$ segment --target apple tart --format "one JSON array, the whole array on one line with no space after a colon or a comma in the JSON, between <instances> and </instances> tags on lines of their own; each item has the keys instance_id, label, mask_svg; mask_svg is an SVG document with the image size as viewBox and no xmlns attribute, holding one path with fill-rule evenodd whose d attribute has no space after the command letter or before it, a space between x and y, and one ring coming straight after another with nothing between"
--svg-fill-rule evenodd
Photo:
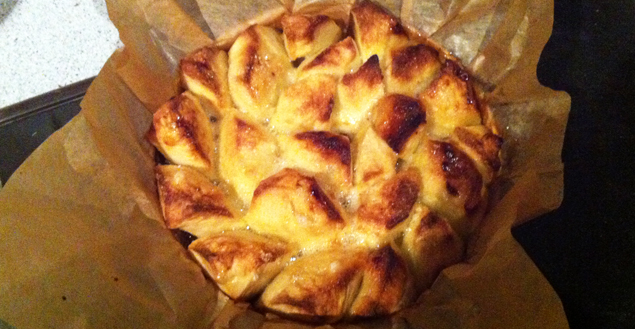
<instances>
[{"instance_id":1,"label":"apple tart","mask_svg":"<svg viewBox=\"0 0 635 329\"><path fill-rule=\"evenodd\" d=\"M370 1L353 5L349 27L326 16L288 14L275 26L253 25L239 35L227 49L211 46L198 49L179 62L184 91L156 111L147 137L166 160L156 166L158 192L166 227L188 232L196 238L187 248L219 289L235 300L252 302L258 309L297 319L327 322L392 314L409 305L423 290L428 289L443 269L464 260L466 240L475 232L486 210L488 188L501 168L500 151L502 142L472 78L453 57L425 39L404 29L396 18Z\"/></svg>"}]
</instances>

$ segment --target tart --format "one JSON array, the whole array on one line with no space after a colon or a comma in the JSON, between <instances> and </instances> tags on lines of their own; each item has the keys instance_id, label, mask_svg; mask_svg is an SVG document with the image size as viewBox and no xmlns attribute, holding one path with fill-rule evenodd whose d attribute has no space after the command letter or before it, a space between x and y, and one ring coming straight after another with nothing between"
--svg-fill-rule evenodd
<instances>
[{"instance_id":1,"label":"tart","mask_svg":"<svg viewBox=\"0 0 635 329\"><path fill-rule=\"evenodd\" d=\"M486 210L488 189L501 167L500 150L502 143L474 81L456 59L417 34L407 32L395 17L370 1L354 4L349 28L326 16L287 14L280 21L281 30L272 26L254 25L239 34L229 48L205 47L190 54L179 63L184 90L156 111L147 137L167 161L156 166L157 187L165 222L169 229L186 231L197 238L187 247L209 278L232 299L252 302L255 308L295 319L326 322L389 315L411 304L420 293L430 287L442 269L464 260L467 239L474 234Z\"/></svg>"}]
</instances>

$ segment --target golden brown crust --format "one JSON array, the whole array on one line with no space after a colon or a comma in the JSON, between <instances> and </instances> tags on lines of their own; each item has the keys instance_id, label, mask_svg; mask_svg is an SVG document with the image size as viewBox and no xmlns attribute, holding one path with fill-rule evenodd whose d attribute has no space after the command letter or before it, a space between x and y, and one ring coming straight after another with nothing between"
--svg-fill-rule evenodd
<instances>
[{"instance_id":1,"label":"golden brown crust","mask_svg":"<svg viewBox=\"0 0 635 329\"><path fill-rule=\"evenodd\" d=\"M446 138L459 126L465 126L480 125L482 121L479 107L479 103L474 91L469 75L457 64L453 61L447 60L442 69L441 74L437 79L432 82L430 86L421 93L419 97L426 110L427 115L428 127L432 134L440 138Z\"/></svg>"},{"instance_id":2,"label":"golden brown crust","mask_svg":"<svg viewBox=\"0 0 635 329\"><path fill-rule=\"evenodd\" d=\"M413 206L418 198L421 178L415 170L408 170L399 173L394 177L383 184L378 192L363 196L360 207L358 211L358 221L365 223L371 224L385 230L390 230L402 222L408 217Z\"/></svg>"},{"instance_id":3,"label":"golden brown crust","mask_svg":"<svg viewBox=\"0 0 635 329\"><path fill-rule=\"evenodd\" d=\"M193 166L211 176L214 171L213 153L214 147L213 134L211 124L197 99L188 92L174 97L155 112L149 140L173 163Z\"/></svg>"},{"instance_id":4,"label":"golden brown crust","mask_svg":"<svg viewBox=\"0 0 635 329\"><path fill-rule=\"evenodd\" d=\"M281 91L288 82L288 72L293 68L284 48L282 37L273 28L257 25L253 25L239 35L229 51L228 84L232 99L238 108L259 121L267 121L274 109Z\"/></svg>"},{"instance_id":5,"label":"golden brown crust","mask_svg":"<svg viewBox=\"0 0 635 329\"><path fill-rule=\"evenodd\" d=\"M227 234L196 240L189 248L195 250L208 260L214 269L216 273L226 272L231 269L234 264L237 260L245 263L245 267L255 269L273 261L284 255L287 251L286 246L281 244L275 245L268 245L264 243L255 243L237 239L229 239Z\"/></svg>"},{"instance_id":6,"label":"golden brown crust","mask_svg":"<svg viewBox=\"0 0 635 329\"><path fill-rule=\"evenodd\" d=\"M498 136L483 126L475 126L471 127L457 127L451 137L452 143L470 156L488 183L492 180L496 172L498 172L501 166L500 151L503 141L502 137Z\"/></svg>"},{"instance_id":7,"label":"golden brown crust","mask_svg":"<svg viewBox=\"0 0 635 329\"><path fill-rule=\"evenodd\" d=\"M410 80L420 73L420 69L438 61L439 54L437 50L431 47L421 44L418 45L410 46L391 52L392 65L390 68L391 75L397 79L404 80Z\"/></svg>"},{"instance_id":8,"label":"golden brown crust","mask_svg":"<svg viewBox=\"0 0 635 329\"><path fill-rule=\"evenodd\" d=\"M274 130L281 132L303 131L310 130L328 130L331 125L330 120L335 102L335 97L337 82L332 76L319 74L311 77L312 78L303 79L293 84L282 94L278 103L276 111L271 121L271 125Z\"/></svg>"},{"instance_id":9,"label":"golden brown crust","mask_svg":"<svg viewBox=\"0 0 635 329\"><path fill-rule=\"evenodd\" d=\"M220 158L220 175L233 186L244 203L249 205L254 190L262 180L275 172L278 149L274 138L260 125L233 111L229 111L221 123L219 158Z\"/></svg>"},{"instance_id":10,"label":"golden brown crust","mask_svg":"<svg viewBox=\"0 0 635 329\"><path fill-rule=\"evenodd\" d=\"M377 29L379 26L384 27L383 25L387 24L387 29L391 34L407 36L406 32L399 22L398 19L389 13L383 8L370 1L365 0L356 5L351 11L361 28L360 29L366 36L370 37L370 33L373 29Z\"/></svg>"},{"instance_id":11,"label":"golden brown crust","mask_svg":"<svg viewBox=\"0 0 635 329\"><path fill-rule=\"evenodd\" d=\"M254 203L262 195L268 193L273 189L280 189L297 190L296 194L307 196L308 202L308 209L313 213L322 212L328 220L328 222L343 223L343 219L331 200L329 199L313 177L306 176L301 174L297 171L290 169L284 169L283 171L262 181L258 187L254 192Z\"/></svg>"},{"instance_id":12,"label":"golden brown crust","mask_svg":"<svg viewBox=\"0 0 635 329\"><path fill-rule=\"evenodd\" d=\"M305 70L309 70L316 67L323 66L337 66L343 58L349 58L350 54L356 53L356 48L352 38L347 38L340 44L336 47L330 47L328 48L317 56L305 66L302 68Z\"/></svg>"},{"instance_id":13,"label":"golden brown crust","mask_svg":"<svg viewBox=\"0 0 635 329\"><path fill-rule=\"evenodd\" d=\"M316 93L304 105L309 109L314 109L315 111L317 120L322 122L326 122L330 119L334 104L334 93Z\"/></svg>"},{"instance_id":14,"label":"golden brown crust","mask_svg":"<svg viewBox=\"0 0 635 329\"><path fill-rule=\"evenodd\" d=\"M396 49L391 52L388 59L387 70L388 74L386 80L387 92L392 93L399 93L413 97L426 88L438 74L441 64L438 59L439 55L437 50L426 45L419 44Z\"/></svg>"},{"instance_id":15,"label":"golden brown crust","mask_svg":"<svg viewBox=\"0 0 635 329\"><path fill-rule=\"evenodd\" d=\"M369 317L394 313L400 308L405 301L404 298L410 288L411 279L406 262L390 245L381 248L375 251L370 254L364 270L364 276L359 294L353 303L349 312L353 316Z\"/></svg>"},{"instance_id":16,"label":"golden brown crust","mask_svg":"<svg viewBox=\"0 0 635 329\"><path fill-rule=\"evenodd\" d=\"M424 138L412 158L406 165L414 167L420 171L422 179L422 186L421 201L434 212L449 220L453 228L463 238L472 232L475 223L474 219L479 217L483 208L486 193L484 180L477 168L468 155L448 142L437 141Z\"/></svg>"},{"instance_id":17,"label":"golden brown crust","mask_svg":"<svg viewBox=\"0 0 635 329\"><path fill-rule=\"evenodd\" d=\"M157 183L162 202L165 222L168 228L178 228L181 223L194 216L198 217L211 216L219 216L232 218L234 216L225 205L224 195L220 189L210 188L214 185L206 186L209 188L201 188L201 186L193 186L189 184L184 184L179 186L175 186L168 175L165 166L157 166L156 170L157 176ZM191 183L191 179L185 183Z\"/></svg>"},{"instance_id":18,"label":"golden brown crust","mask_svg":"<svg viewBox=\"0 0 635 329\"><path fill-rule=\"evenodd\" d=\"M204 97L211 101L217 108L222 109L231 106L231 101L229 95L229 89L227 79L227 55L224 51L210 47L203 47L184 58L179 62L183 80L188 88L196 94Z\"/></svg>"},{"instance_id":19,"label":"golden brown crust","mask_svg":"<svg viewBox=\"0 0 635 329\"><path fill-rule=\"evenodd\" d=\"M309 147L322 155L326 159L338 161L345 166L351 166L350 142L348 137L323 131L310 131L308 132L300 133L295 135L295 138L302 141L306 141Z\"/></svg>"},{"instance_id":20,"label":"golden brown crust","mask_svg":"<svg viewBox=\"0 0 635 329\"><path fill-rule=\"evenodd\" d=\"M321 320L331 322L340 318L345 314L358 290L362 274L360 269L367 256L362 252L354 250L345 250L334 249L302 257L294 263L290 264L267 288L261 298L261 304L270 310L298 316L304 316L314 320Z\"/></svg>"},{"instance_id":21,"label":"golden brown crust","mask_svg":"<svg viewBox=\"0 0 635 329\"><path fill-rule=\"evenodd\" d=\"M337 24L327 16L321 15L312 16L308 15L299 15L295 14L284 16L281 21L285 44L288 53L291 60L295 60L299 58L311 56L339 40L341 36L341 30Z\"/></svg>"},{"instance_id":22,"label":"golden brown crust","mask_svg":"<svg viewBox=\"0 0 635 329\"><path fill-rule=\"evenodd\" d=\"M315 34L319 27L325 24L329 21L328 17L324 15L311 16L305 15L289 15L282 18L281 23L283 27L283 32L287 39L291 41L296 41L301 40L310 42L314 40Z\"/></svg>"},{"instance_id":23,"label":"golden brown crust","mask_svg":"<svg viewBox=\"0 0 635 329\"><path fill-rule=\"evenodd\" d=\"M359 45L364 61L374 54L379 55L381 61L383 59L385 50L391 48L396 45L407 43L408 37L403 27L396 18L388 13L382 8L369 1L364 1L354 6L351 12L355 27L355 38Z\"/></svg>"},{"instance_id":24,"label":"golden brown crust","mask_svg":"<svg viewBox=\"0 0 635 329\"><path fill-rule=\"evenodd\" d=\"M210 163L208 155L210 150L206 149L203 142L199 140L201 136L200 129L201 123L198 122L196 113L191 109L195 106L191 104L191 100L185 97L177 96L170 101L166 108L166 115L170 115L170 121L175 123L179 132L177 136L171 135L162 135L162 141L165 145L172 146L176 145L180 143L185 143L190 145L193 152L197 153L203 161ZM158 119L155 123L155 131L160 122Z\"/></svg>"},{"instance_id":25,"label":"golden brown crust","mask_svg":"<svg viewBox=\"0 0 635 329\"><path fill-rule=\"evenodd\" d=\"M389 146L372 128L368 128L358 139L361 139L357 147L357 153L355 165L355 183L361 190L367 185L374 185L375 181L380 182L390 179L395 173L395 166L397 162L397 155Z\"/></svg>"},{"instance_id":26,"label":"golden brown crust","mask_svg":"<svg viewBox=\"0 0 635 329\"><path fill-rule=\"evenodd\" d=\"M341 302L339 302L340 296L345 291L355 275L355 271L352 268L347 271L341 273L337 276L317 287L308 287L304 289L303 294L299 296L295 296L288 293L283 293L270 302L275 305L285 305L290 308L295 309L295 313L314 316L335 317L341 316L343 312Z\"/></svg>"},{"instance_id":27,"label":"golden brown crust","mask_svg":"<svg viewBox=\"0 0 635 329\"><path fill-rule=\"evenodd\" d=\"M224 292L234 299L246 300L261 292L265 287L282 269L290 257L292 251L286 243L277 239L263 236L245 231L235 231L214 235L196 240L189 246L189 250L195 254L208 273L219 285Z\"/></svg>"},{"instance_id":28,"label":"golden brown crust","mask_svg":"<svg viewBox=\"0 0 635 329\"><path fill-rule=\"evenodd\" d=\"M189 167L170 165L160 165L155 168L160 203L162 207L165 223L167 227L172 229L190 227L190 223L207 220L210 225L214 221L220 230L229 226L240 226L240 221L236 219L235 210L233 210L225 196L224 191L205 176L196 170Z\"/></svg>"},{"instance_id":29,"label":"golden brown crust","mask_svg":"<svg viewBox=\"0 0 635 329\"><path fill-rule=\"evenodd\" d=\"M425 123L426 115L417 100L400 94L392 94L386 96L379 101L375 108L374 112L373 125L378 133L388 144L395 152L399 153L408 139L421 124Z\"/></svg>"},{"instance_id":30,"label":"golden brown crust","mask_svg":"<svg viewBox=\"0 0 635 329\"><path fill-rule=\"evenodd\" d=\"M483 184L482 178L472 161L467 155L448 143L436 141L432 143L432 153L435 163L445 179L447 193L452 196L459 198L462 202L467 213L475 210L482 198L481 191Z\"/></svg>"},{"instance_id":31,"label":"golden brown crust","mask_svg":"<svg viewBox=\"0 0 635 329\"><path fill-rule=\"evenodd\" d=\"M502 137L501 137L490 132L485 133L480 139L469 131L467 128L462 127L458 127L455 131L457 138L480 155L485 160L488 165L492 167L494 171L498 171L500 169L501 163L499 156L499 152L503 142Z\"/></svg>"},{"instance_id":32,"label":"golden brown crust","mask_svg":"<svg viewBox=\"0 0 635 329\"><path fill-rule=\"evenodd\" d=\"M236 134L235 146L237 150L246 149L254 149L258 143L267 137L263 136L263 132L253 125L237 117L235 118Z\"/></svg>"},{"instance_id":33,"label":"golden brown crust","mask_svg":"<svg viewBox=\"0 0 635 329\"><path fill-rule=\"evenodd\" d=\"M415 275L417 278L415 284L419 290L428 288L432 283L442 269L459 262L463 259L464 249L464 245L460 238L444 218L432 212L428 208L424 208L411 222L403 240L403 249L408 258Z\"/></svg>"},{"instance_id":34,"label":"golden brown crust","mask_svg":"<svg viewBox=\"0 0 635 329\"><path fill-rule=\"evenodd\" d=\"M246 34L251 41L248 46L245 50L245 55L247 59L245 66L245 70L240 78L245 85L251 85L253 76L255 71L261 68L264 64L262 63L258 54L258 50L260 46L260 39L258 35L255 30L255 26L253 26L246 30ZM256 88L249 88L252 97L257 97Z\"/></svg>"},{"instance_id":35,"label":"golden brown crust","mask_svg":"<svg viewBox=\"0 0 635 329\"><path fill-rule=\"evenodd\" d=\"M279 136L278 140L279 144L284 151L283 157L285 162L285 167L297 168L307 171L320 178L332 188L345 189L352 184L351 159L350 142L348 137L346 136L323 131L307 131L291 136Z\"/></svg>"},{"instance_id":36,"label":"golden brown crust","mask_svg":"<svg viewBox=\"0 0 635 329\"><path fill-rule=\"evenodd\" d=\"M298 68L301 77L311 73L329 74L339 76L341 76L348 72L349 69L358 59L359 61L357 47L354 41L351 37L348 37L343 40L330 46L313 58L305 60Z\"/></svg>"},{"instance_id":37,"label":"golden brown crust","mask_svg":"<svg viewBox=\"0 0 635 329\"><path fill-rule=\"evenodd\" d=\"M467 104L472 105L480 112L480 104L475 92L474 87L472 84L472 79L467 71L462 68L458 63L452 60L446 60L441 72L444 74L452 75L457 78L464 82L465 89L466 99Z\"/></svg>"},{"instance_id":38,"label":"golden brown crust","mask_svg":"<svg viewBox=\"0 0 635 329\"><path fill-rule=\"evenodd\" d=\"M379 64L379 60L377 56L373 54L356 72L344 75L342 79L342 84L349 87L357 83L364 84L369 87L382 83L383 79L383 75Z\"/></svg>"},{"instance_id":39,"label":"golden brown crust","mask_svg":"<svg viewBox=\"0 0 635 329\"><path fill-rule=\"evenodd\" d=\"M332 241L341 230L347 225L339 208L324 191L313 177L303 174L296 170L287 168L272 176L262 181L254 193L250 209L246 216L246 220L251 228L257 232L265 232L279 236L284 239L295 243L308 250L312 250Z\"/></svg>"},{"instance_id":40,"label":"golden brown crust","mask_svg":"<svg viewBox=\"0 0 635 329\"><path fill-rule=\"evenodd\" d=\"M338 86L338 105L334 117L335 124L338 128L346 132L355 132L362 123L368 120L372 108L376 103L384 94L383 76L377 56L372 56L356 71L352 73L348 73L343 76Z\"/></svg>"},{"instance_id":41,"label":"golden brown crust","mask_svg":"<svg viewBox=\"0 0 635 329\"><path fill-rule=\"evenodd\" d=\"M211 63L220 51L209 47L203 47L180 61L180 67L183 74L190 76L198 80L215 94L220 95L222 91L218 79L218 75L211 69Z\"/></svg>"}]
</instances>

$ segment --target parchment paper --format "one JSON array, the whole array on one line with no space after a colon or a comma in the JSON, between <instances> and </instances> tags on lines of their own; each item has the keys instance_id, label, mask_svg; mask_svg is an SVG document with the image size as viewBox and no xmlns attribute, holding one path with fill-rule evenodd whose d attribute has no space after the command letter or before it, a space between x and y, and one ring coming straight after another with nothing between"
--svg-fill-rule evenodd
<instances>
[{"instance_id":1,"label":"parchment paper","mask_svg":"<svg viewBox=\"0 0 635 329\"><path fill-rule=\"evenodd\" d=\"M287 328L312 327L256 313L246 305L228 301L163 226L154 182L151 146L142 138L149 126L152 112L179 90L176 68L179 57L205 44L230 42L241 28L255 22L273 22L286 11L316 12L322 10L345 21L353 1L347 0L260 0L256 1L166 0L107 0L110 16L126 46L112 55L86 94L80 114L46 141L15 173L0 192L0 319L16 328ZM569 95L540 86L535 73L539 55L551 32L554 2L541 0L386 0L378 2L403 19L403 23L420 31L460 58L487 91L486 97L505 138L503 176L493 197L495 204L477 238L470 245L469 260L445 270L432 287L419 298L417 304L389 318L368 322L336 325L342 328L568 328L559 298L510 233L511 227L558 207L562 199L562 166L560 156L570 101Z\"/></svg>"}]
</instances>

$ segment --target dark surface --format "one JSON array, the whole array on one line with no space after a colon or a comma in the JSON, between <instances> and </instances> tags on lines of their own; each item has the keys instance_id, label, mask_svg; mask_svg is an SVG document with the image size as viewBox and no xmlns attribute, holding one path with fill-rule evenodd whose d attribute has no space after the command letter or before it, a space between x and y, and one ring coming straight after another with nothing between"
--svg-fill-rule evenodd
<instances>
[{"instance_id":1,"label":"dark surface","mask_svg":"<svg viewBox=\"0 0 635 329\"><path fill-rule=\"evenodd\" d=\"M0 109L0 179L4 184L10 176L31 153L54 132L73 118L80 110L79 105L93 78L90 78L61 89Z\"/></svg>"},{"instance_id":2,"label":"dark surface","mask_svg":"<svg viewBox=\"0 0 635 329\"><path fill-rule=\"evenodd\" d=\"M561 297L571 328L635 328L635 155L635 91L635 1L590 1L580 2L556 0L554 32L542 55L538 70L540 82L554 89L567 91L572 96L572 107L565 137L563 160L565 167L565 193L563 205L556 211L513 230L514 235L547 278Z\"/></svg>"},{"instance_id":3,"label":"dark surface","mask_svg":"<svg viewBox=\"0 0 635 329\"><path fill-rule=\"evenodd\" d=\"M565 166L565 198L560 209L515 229L514 235L553 286L562 300L571 328L635 328L635 155L635 45L635 0L574 2L570 0L556 0L554 29L553 34L543 53L538 70L539 79L545 85L558 90L566 90L572 97L572 107L566 134L563 155ZM0 125L0 140L4 146L0 150L0 177L4 181L23 159L52 132L79 111L77 91L88 86L84 84L73 88L69 98L57 97L55 105L37 115L20 119L10 124ZM27 106L45 108L41 103L34 102ZM69 96L68 90L61 94Z\"/></svg>"}]
</instances>

